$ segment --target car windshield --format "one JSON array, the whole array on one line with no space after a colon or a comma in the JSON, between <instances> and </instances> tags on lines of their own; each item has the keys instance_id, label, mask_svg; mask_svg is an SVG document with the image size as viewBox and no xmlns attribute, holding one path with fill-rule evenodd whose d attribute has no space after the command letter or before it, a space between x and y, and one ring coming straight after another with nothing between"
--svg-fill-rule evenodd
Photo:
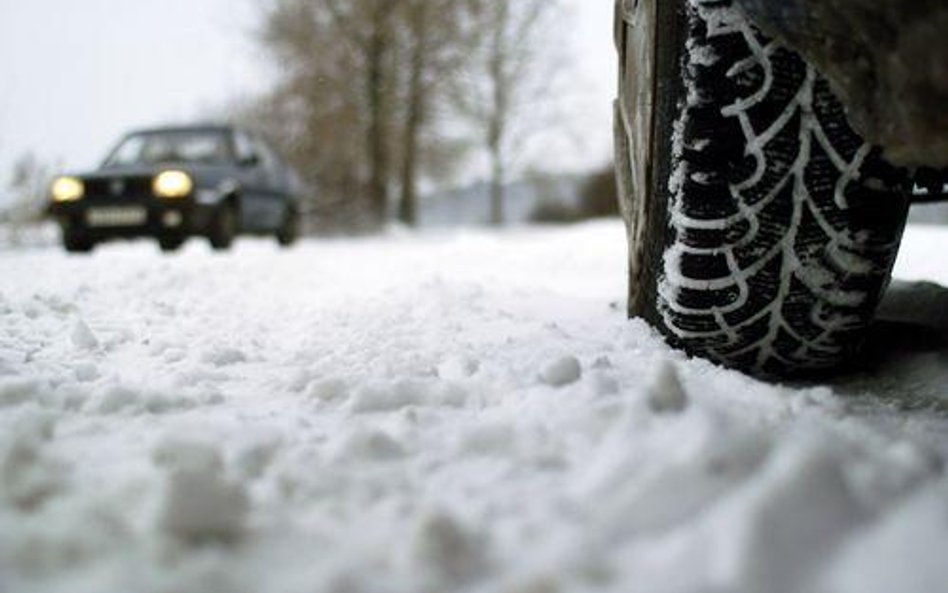
<instances>
[{"instance_id":1,"label":"car windshield","mask_svg":"<svg viewBox=\"0 0 948 593\"><path fill-rule=\"evenodd\" d=\"M154 132L135 134L128 137L111 153L104 163L104 167L112 167L134 165L149 165L169 163L220 164L232 161L227 134L221 131L175 131L173 132Z\"/></svg>"}]
</instances>

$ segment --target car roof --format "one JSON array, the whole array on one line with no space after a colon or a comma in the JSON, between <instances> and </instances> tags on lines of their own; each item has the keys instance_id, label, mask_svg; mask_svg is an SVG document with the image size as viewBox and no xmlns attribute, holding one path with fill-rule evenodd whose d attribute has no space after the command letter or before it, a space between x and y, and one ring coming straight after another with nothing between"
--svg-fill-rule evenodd
<instances>
[{"instance_id":1,"label":"car roof","mask_svg":"<svg viewBox=\"0 0 948 593\"><path fill-rule=\"evenodd\" d=\"M140 129L130 131L127 135L144 135L168 133L185 133L189 132L204 133L232 133L238 130L235 126L214 124L206 124L202 125L166 126Z\"/></svg>"}]
</instances>

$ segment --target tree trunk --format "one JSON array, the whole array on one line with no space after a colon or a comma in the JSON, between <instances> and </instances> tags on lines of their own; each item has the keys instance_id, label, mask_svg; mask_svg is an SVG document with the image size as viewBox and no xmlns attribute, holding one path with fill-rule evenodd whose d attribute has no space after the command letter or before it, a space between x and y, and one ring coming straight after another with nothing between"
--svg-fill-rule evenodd
<instances>
[{"instance_id":1,"label":"tree trunk","mask_svg":"<svg viewBox=\"0 0 948 593\"><path fill-rule=\"evenodd\" d=\"M414 30L414 43L411 50L409 94L404 135L404 156L402 164L401 197L399 208L399 220L410 226L416 226L418 221L417 202L417 176L420 144L419 137L425 117L426 90L424 77L427 66L428 15L426 9L426 4L422 3L413 10L411 26Z\"/></svg>"},{"instance_id":2,"label":"tree trunk","mask_svg":"<svg viewBox=\"0 0 948 593\"><path fill-rule=\"evenodd\" d=\"M498 144L490 146L491 160L490 201L490 221L492 225L499 226L503 225L505 221L505 166L502 153Z\"/></svg>"},{"instance_id":3,"label":"tree trunk","mask_svg":"<svg viewBox=\"0 0 948 593\"><path fill-rule=\"evenodd\" d=\"M497 12L492 35L488 69L492 86L491 111L488 122L487 141L491 162L491 224L498 226L503 225L505 221L504 203L505 199L505 164L504 143L507 133L507 118L509 106L510 81L507 80L507 62L510 58L505 40L509 17L509 6L507 2L498 2L494 8Z\"/></svg>"},{"instance_id":4,"label":"tree trunk","mask_svg":"<svg viewBox=\"0 0 948 593\"><path fill-rule=\"evenodd\" d=\"M385 59L389 49L389 10L384 6L376 8L373 14L374 22L367 50L367 89L369 112L369 123L367 133L369 164L369 203L373 223L380 224L384 222L388 205L389 151L387 135L387 110Z\"/></svg>"}]
</instances>

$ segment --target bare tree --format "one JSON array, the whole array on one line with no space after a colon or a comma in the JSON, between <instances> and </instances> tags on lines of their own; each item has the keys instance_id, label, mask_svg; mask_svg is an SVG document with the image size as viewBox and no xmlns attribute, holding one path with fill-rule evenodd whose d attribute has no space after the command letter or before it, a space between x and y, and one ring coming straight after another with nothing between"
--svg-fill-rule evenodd
<instances>
[{"instance_id":1,"label":"bare tree","mask_svg":"<svg viewBox=\"0 0 948 593\"><path fill-rule=\"evenodd\" d=\"M478 59L470 64L468 73L454 93L456 103L462 113L477 122L489 157L490 165L491 223L500 225L504 220L504 190L508 175L508 169L518 145L514 137L515 125L531 118L539 103L536 91L554 77L554 70L562 63L550 56L550 40L545 38L551 21L563 7L558 0L469 0L476 3L481 44L478 49Z\"/></svg>"},{"instance_id":2,"label":"bare tree","mask_svg":"<svg viewBox=\"0 0 948 593\"><path fill-rule=\"evenodd\" d=\"M437 129L450 104L451 83L471 59L471 51L476 48L478 31L474 25L477 6L475 2L454 0L401 0L399 25L403 55L398 63L402 66L401 81L404 88L402 117L401 160L399 220L412 225L417 222L418 183L423 170L428 173L444 172L444 167L459 155L457 143L453 146L448 138Z\"/></svg>"},{"instance_id":3,"label":"bare tree","mask_svg":"<svg viewBox=\"0 0 948 593\"><path fill-rule=\"evenodd\" d=\"M19 243L21 233L24 227L37 223L41 220L46 202L47 189L51 180L54 168L42 162L31 151L21 155L14 163L10 183L12 202L7 205L5 217L9 225L10 234L9 239L13 244Z\"/></svg>"},{"instance_id":4,"label":"bare tree","mask_svg":"<svg viewBox=\"0 0 948 593\"><path fill-rule=\"evenodd\" d=\"M394 85L394 17L399 3L387 0L276 0L267 6L260 38L280 66L283 76L279 84L268 96L240 112L240 117L269 133L319 195L317 210L338 215L345 202L346 210L368 219L362 222L375 227L384 220L388 206L393 143L392 96Z\"/></svg>"},{"instance_id":5,"label":"bare tree","mask_svg":"<svg viewBox=\"0 0 948 593\"><path fill-rule=\"evenodd\" d=\"M434 2L427 0L408 0L405 4L405 20L407 36L408 54L407 97L404 121L403 152L401 178L401 198L399 202L399 220L409 225L415 225L417 221L417 188L420 133L428 115L429 101L429 90L427 76L432 50L432 25L430 21L434 12Z\"/></svg>"},{"instance_id":6,"label":"bare tree","mask_svg":"<svg viewBox=\"0 0 948 593\"><path fill-rule=\"evenodd\" d=\"M438 129L446 101L446 82L468 57L472 34L469 2L454 0L273 0L265 14L262 42L280 64L284 76L278 88L263 100L242 111L242 116L270 133L319 193L321 209L337 213L358 194L361 209L377 224L388 214L392 187L400 187L398 216L408 224L416 224L419 181L426 173L444 172L446 162L460 153Z\"/></svg>"},{"instance_id":7,"label":"bare tree","mask_svg":"<svg viewBox=\"0 0 948 593\"><path fill-rule=\"evenodd\" d=\"M393 30L393 13L399 4L390 0L368 0L366 4L367 17L361 17L358 11L348 15L349 19L364 18L368 25L364 33L360 34L358 24L345 18L337 0L330 0L329 5L342 29L347 31L364 55L366 74L366 94L368 101L367 111L369 120L367 142L369 149L369 188L374 217L380 221L384 219L389 201L390 140L387 136L391 126L389 119L391 115L388 89L391 65L385 62L390 58ZM358 4L346 2L350 7Z\"/></svg>"},{"instance_id":8,"label":"bare tree","mask_svg":"<svg viewBox=\"0 0 948 593\"><path fill-rule=\"evenodd\" d=\"M547 55L535 46L545 25L560 0L271 0L264 15L262 42L279 63L283 79L271 94L243 113L269 134L304 174L318 197L317 210L339 216L343 211L368 213L369 224L379 225L390 210L392 189L400 188L397 216L408 225L418 221L418 198L422 181L440 179L453 172L470 142L448 132L458 128L458 113L476 123L492 165L493 221L503 221L503 190L511 154L516 152L515 123L528 111L530 82L548 77L534 71Z\"/></svg>"}]
</instances>

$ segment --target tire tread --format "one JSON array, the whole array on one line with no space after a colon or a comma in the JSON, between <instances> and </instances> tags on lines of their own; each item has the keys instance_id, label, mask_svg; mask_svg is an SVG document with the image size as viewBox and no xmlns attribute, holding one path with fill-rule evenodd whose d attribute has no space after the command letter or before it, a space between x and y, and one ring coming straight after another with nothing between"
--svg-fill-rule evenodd
<instances>
[{"instance_id":1,"label":"tire tread","mask_svg":"<svg viewBox=\"0 0 948 593\"><path fill-rule=\"evenodd\" d=\"M886 164L879 149L867 145L847 123L844 110L825 80L794 52L770 40L753 27L730 0L686 0L688 48L682 68L687 88L673 142L673 172L669 185L670 226L656 304L660 324L673 343L712 360L759 373L785 376L834 368L853 355L873 317L895 261L908 207L903 193L904 173Z\"/></svg>"}]
</instances>

